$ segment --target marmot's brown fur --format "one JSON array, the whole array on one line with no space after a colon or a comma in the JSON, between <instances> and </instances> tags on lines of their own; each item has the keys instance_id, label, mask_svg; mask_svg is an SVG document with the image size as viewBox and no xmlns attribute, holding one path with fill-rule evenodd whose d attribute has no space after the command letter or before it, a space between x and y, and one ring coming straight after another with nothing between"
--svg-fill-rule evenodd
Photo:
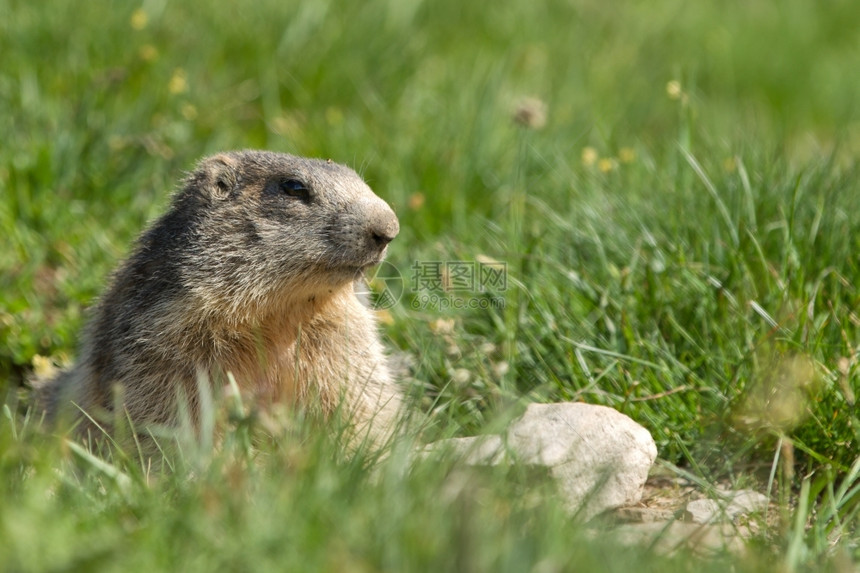
<instances>
[{"instance_id":1,"label":"marmot's brown fur","mask_svg":"<svg viewBox=\"0 0 860 573\"><path fill-rule=\"evenodd\" d=\"M81 417L81 409L97 420L111 420L119 403L137 428L177 424L180 398L188 400L192 415L196 415L199 379L223 382L231 372L242 391L260 400L293 404L330 414L340 407L359 428L367 428L375 437L388 434L400 410L401 394L390 375L372 311L356 299L354 283L362 270L383 260L388 243L399 233L399 223L392 209L374 193L353 170L333 162L260 151L222 153L202 160L173 198L170 209L143 233L130 257L115 272L111 284L93 310L82 339L77 363L41 388L42 402L49 416ZM92 430L85 418L80 427Z\"/></svg>"}]
</instances>

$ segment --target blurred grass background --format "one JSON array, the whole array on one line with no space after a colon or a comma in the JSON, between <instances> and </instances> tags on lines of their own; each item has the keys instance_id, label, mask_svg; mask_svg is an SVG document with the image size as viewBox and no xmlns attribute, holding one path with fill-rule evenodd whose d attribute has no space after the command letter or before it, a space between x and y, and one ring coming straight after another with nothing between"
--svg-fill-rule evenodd
<instances>
[{"instance_id":1,"label":"blurred grass background","mask_svg":"<svg viewBox=\"0 0 860 573\"><path fill-rule=\"evenodd\" d=\"M816 494L841 482L858 453L858 421L856 413L860 229L856 159L859 152L860 4L848 0L719 2L561 0L462 3L451 0L283 1L29 3L0 0L0 336L0 389L14 414L22 382L35 366L70 360L88 307L143 226L162 211L178 179L203 155L224 149L264 148L333 159L354 166L397 211L402 230L388 257L408 279L414 261L504 261L509 275L503 310L414 310L412 291L385 318L392 347L414 353L417 406L431 416L426 437L483 432L497 414L528 400L580 400L614 406L651 430L663 458L711 479L766 475L784 444L793 444L796 460L784 473L788 491L808 477ZM21 472L23 458L56 455L41 445L15 443L5 454L4 471ZM151 493L118 511L164 518ZM97 495L84 481L63 508ZM811 562L821 556L829 530L809 542ZM25 502L17 519L43 525ZM167 497L206 493L164 485ZM856 494L836 516L856 518ZM486 561L518 570L515 559L498 555ZM366 516L377 501L372 491L356 512ZM540 545L522 563L540 562ZM367 569L387 568L377 555ZM273 487L265 470L259 488Z\"/></svg>"}]
</instances>

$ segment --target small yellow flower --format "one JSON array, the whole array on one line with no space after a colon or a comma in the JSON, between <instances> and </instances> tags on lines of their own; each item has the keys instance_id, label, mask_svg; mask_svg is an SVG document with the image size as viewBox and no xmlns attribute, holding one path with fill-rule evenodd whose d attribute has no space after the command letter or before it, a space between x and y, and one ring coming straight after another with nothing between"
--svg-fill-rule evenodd
<instances>
[{"instance_id":1,"label":"small yellow flower","mask_svg":"<svg viewBox=\"0 0 860 573\"><path fill-rule=\"evenodd\" d=\"M146 13L143 9L139 8L133 12L130 20L130 24L133 29L138 30L142 30L147 26L148 22L148 17Z\"/></svg>"},{"instance_id":2,"label":"small yellow flower","mask_svg":"<svg viewBox=\"0 0 860 573\"><path fill-rule=\"evenodd\" d=\"M411 194L408 200L408 205L410 209L414 211L420 209L424 205L425 201L425 196L422 192L418 192Z\"/></svg>"},{"instance_id":3,"label":"small yellow flower","mask_svg":"<svg viewBox=\"0 0 860 573\"><path fill-rule=\"evenodd\" d=\"M636 157L636 153L634 149L629 147L624 147L619 150L619 159L621 163L630 163L634 161Z\"/></svg>"},{"instance_id":4,"label":"small yellow flower","mask_svg":"<svg viewBox=\"0 0 860 573\"><path fill-rule=\"evenodd\" d=\"M184 118L189 121L192 121L197 118L198 112L195 106L189 103L185 103L181 108L181 113Z\"/></svg>"},{"instance_id":5,"label":"small yellow flower","mask_svg":"<svg viewBox=\"0 0 860 573\"><path fill-rule=\"evenodd\" d=\"M148 62L154 61L158 55L158 51L156 47L150 44L146 44L140 47L139 54L140 58L145 61Z\"/></svg>"},{"instance_id":6,"label":"small yellow flower","mask_svg":"<svg viewBox=\"0 0 860 573\"><path fill-rule=\"evenodd\" d=\"M607 173L613 170L617 165L616 159L607 158L603 158L598 161L597 165L599 170L603 173Z\"/></svg>"},{"instance_id":7,"label":"small yellow flower","mask_svg":"<svg viewBox=\"0 0 860 573\"><path fill-rule=\"evenodd\" d=\"M594 165L597 161L599 157L597 150L594 148L589 146L582 149L581 158L582 164L586 167L590 167Z\"/></svg>"},{"instance_id":8,"label":"small yellow flower","mask_svg":"<svg viewBox=\"0 0 860 573\"><path fill-rule=\"evenodd\" d=\"M730 173L734 173L737 167L735 157L727 157L723 162L723 168L725 172Z\"/></svg>"},{"instance_id":9,"label":"small yellow flower","mask_svg":"<svg viewBox=\"0 0 860 573\"><path fill-rule=\"evenodd\" d=\"M669 98L673 100L677 100L681 98L683 94L682 88L680 82L676 80L672 80L667 83L666 88L666 92Z\"/></svg>"},{"instance_id":10,"label":"small yellow flower","mask_svg":"<svg viewBox=\"0 0 860 573\"><path fill-rule=\"evenodd\" d=\"M32 359L33 370L37 377L42 378L48 378L56 374L58 369L50 358L40 355L34 355Z\"/></svg>"},{"instance_id":11,"label":"small yellow flower","mask_svg":"<svg viewBox=\"0 0 860 573\"><path fill-rule=\"evenodd\" d=\"M181 68L174 69L174 71L168 85L169 92L173 94L178 94L186 92L188 88L186 72Z\"/></svg>"}]
</instances>

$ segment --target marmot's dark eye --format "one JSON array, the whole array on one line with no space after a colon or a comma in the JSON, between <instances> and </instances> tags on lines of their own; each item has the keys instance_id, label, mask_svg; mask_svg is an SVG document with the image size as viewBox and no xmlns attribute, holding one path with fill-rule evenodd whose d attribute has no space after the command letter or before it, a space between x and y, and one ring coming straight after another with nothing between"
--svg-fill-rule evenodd
<instances>
[{"instance_id":1,"label":"marmot's dark eye","mask_svg":"<svg viewBox=\"0 0 860 573\"><path fill-rule=\"evenodd\" d=\"M280 183L280 188L282 192L289 196L304 200L308 200L310 197L310 192L306 185L300 181L293 179L285 180Z\"/></svg>"}]
</instances>

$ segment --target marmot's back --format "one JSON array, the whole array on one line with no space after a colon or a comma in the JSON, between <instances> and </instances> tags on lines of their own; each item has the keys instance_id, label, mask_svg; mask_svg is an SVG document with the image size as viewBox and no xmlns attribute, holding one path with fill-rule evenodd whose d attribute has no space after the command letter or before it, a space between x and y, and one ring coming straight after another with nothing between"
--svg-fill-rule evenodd
<instances>
[{"instance_id":1,"label":"marmot's back","mask_svg":"<svg viewBox=\"0 0 860 573\"><path fill-rule=\"evenodd\" d=\"M265 401L284 401L332 412L342 399L359 427L372 422L376 432L391 426L400 406L400 393L390 377L372 312L357 301L352 284L364 268L379 263L400 228L394 212L350 169L336 163L268 152L246 151L219 154L202 160L175 195L168 211L143 233L130 257L119 268L95 308L84 332L76 365L43 387L43 402L51 418L61 412L77 418L77 409L65 407L72 402L98 420L110 421L116 405L121 403L137 427L177 422L177 396L185 396L194 412L200 375L218 383L231 372L242 389Z\"/></svg>"}]
</instances>

